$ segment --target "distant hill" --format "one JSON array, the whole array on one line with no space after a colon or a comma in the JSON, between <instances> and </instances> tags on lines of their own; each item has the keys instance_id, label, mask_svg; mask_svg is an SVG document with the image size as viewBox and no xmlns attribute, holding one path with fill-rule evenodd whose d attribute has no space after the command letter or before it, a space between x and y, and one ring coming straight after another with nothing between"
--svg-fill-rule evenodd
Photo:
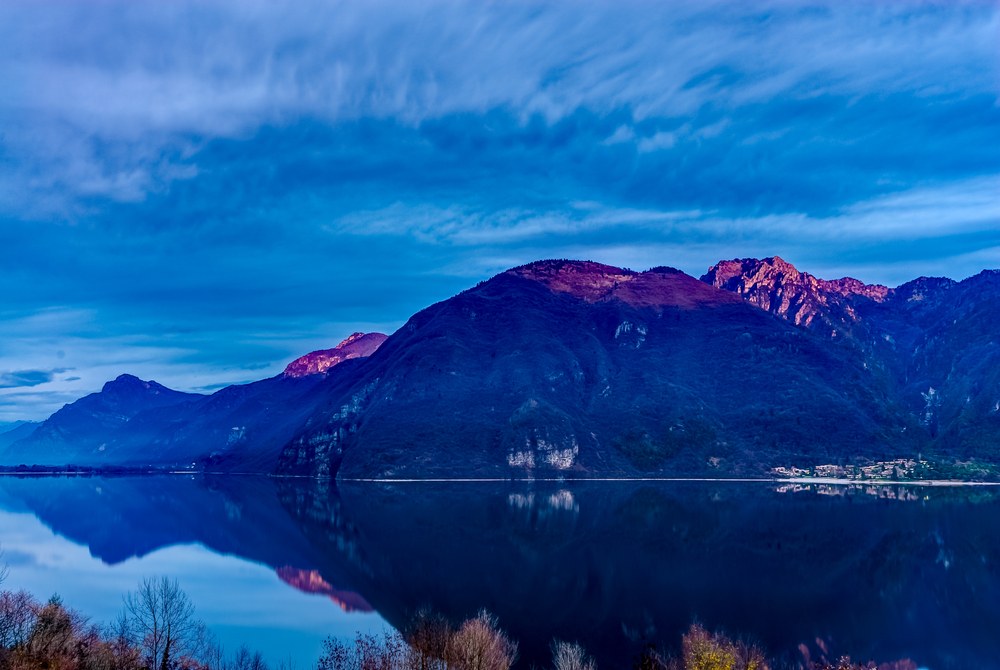
<instances>
[{"instance_id":1,"label":"distant hill","mask_svg":"<svg viewBox=\"0 0 1000 670\"><path fill-rule=\"evenodd\" d=\"M18 421L0 426L0 451L12 444L31 435L40 424L36 422L22 421Z\"/></svg>"},{"instance_id":2,"label":"distant hill","mask_svg":"<svg viewBox=\"0 0 1000 670\"><path fill-rule=\"evenodd\" d=\"M94 393L63 407L42 423L29 435L7 446L0 457L5 464L34 464L57 465L88 462L106 462L103 454L116 433L140 412L192 401L200 396L171 390L153 381L145 381L124 373L114 380L107 382L100 392Z\"/></svg>"},{"instance_id":3,"label":"distant hill","mask_svg":"<svg viewBox=\"0 0 1000 670\"><path fill-rule=\"evenodd\" d=\"M323 359L322 370L282 375L252 383L226 387L210 395L180 393L126 374L105 385L102 390L62 408L29 435L8 445L0 454L0 462L6 465L24 464L101 466L134 466L211 467L220 469L268 472L276 468L279 450L308 416L321 395L315 392L335 366L373 350L385 339L384 334L355 334L339 345L346 350L337 361L338 348L310 354L296 361Z\"/></svg>"}]
</instances>

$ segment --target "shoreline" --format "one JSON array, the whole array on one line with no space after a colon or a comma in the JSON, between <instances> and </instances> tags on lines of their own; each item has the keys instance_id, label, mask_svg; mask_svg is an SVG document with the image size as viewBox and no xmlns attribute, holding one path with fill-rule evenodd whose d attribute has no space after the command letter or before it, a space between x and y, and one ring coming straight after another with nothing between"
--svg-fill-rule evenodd
<instances>
[{"instance_id":1,"label":"shoreline","mask_svg":"<svg viewBox=\"0 0 1000 670\"><path fill-rule=\"evenodd\" d=\"M428 483L530 483L537 482L566 484L592 482L614 483L645 482L684 483L758 483L848 486L913 486L939 488L956 487L989 487L1000 486L1000 481L982 481L939 479L915 480L866 480L830 477L574 477L505 478L501 477L466 477L446 478L442 477L410 478L347 478L331 480L337 482L389 484ZM268 473L185 470L88 471L51 469L31 471L0 470L0 476L29 477L73 476L88 477L134 477L157 476L206 476L264 477L278 479L320 479L306 475L279 475Z\"/></svg>"}]
</instances>

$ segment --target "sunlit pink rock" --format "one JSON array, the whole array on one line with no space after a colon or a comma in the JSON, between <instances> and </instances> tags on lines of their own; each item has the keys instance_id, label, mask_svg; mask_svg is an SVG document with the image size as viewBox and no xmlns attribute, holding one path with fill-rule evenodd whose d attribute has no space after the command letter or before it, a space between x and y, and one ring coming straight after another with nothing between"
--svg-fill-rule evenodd
<instances>
[{"instance_id":1,"label":"sunlit pink rock","mask_svg":"<svg viewBox=\"0 0 1000 670\"><path fill-rule=\"evenodd\" d=\"M315 351L298 358L289 364L284 371L285 377L300 377L324 373L329 369L349 359L368 357L376 351L387 338L386 334L378 333L364 333L356 332L331 349Z\"/></svg>"}]
</instances>

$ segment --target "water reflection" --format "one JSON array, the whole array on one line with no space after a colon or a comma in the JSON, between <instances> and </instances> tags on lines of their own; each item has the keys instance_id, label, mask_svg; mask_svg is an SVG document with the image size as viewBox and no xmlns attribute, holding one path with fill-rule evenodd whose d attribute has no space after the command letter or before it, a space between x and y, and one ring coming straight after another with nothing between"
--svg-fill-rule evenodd
<instances>
[{"instance_id":1,"label":"water reflection","mask_svg":"<svg viewBox=\"0 0 1000 670\"><path fill-rule=\"evenodd\" d=\"M675 645L692 620L755 637L773 652L796 656L800 647L881 660L911 658L929 668L998 667L1000 610L1000 502L992 490L750 483L480 483L340 484L294 479L149 477L145 478L0 479L0 507L29 511L55 530L111 564L170 545L192 543L268 566L289 586L333 600L330 608L354 614L374 610L396 627L404 626L415 611L427 606L457 621L485 607L521 642L524 660L544 665L551 638L584 641L604 667L623 667L647 643Z\"/></svg>"}]
</instances>

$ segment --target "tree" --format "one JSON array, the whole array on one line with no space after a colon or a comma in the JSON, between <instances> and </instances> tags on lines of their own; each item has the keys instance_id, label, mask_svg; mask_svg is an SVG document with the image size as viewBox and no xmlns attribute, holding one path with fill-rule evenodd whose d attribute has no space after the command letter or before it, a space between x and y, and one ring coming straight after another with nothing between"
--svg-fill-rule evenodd
<instances>
[{"instance_id":1,"label":"tree","mask_svg":"<svg viewBox=\"0 0 1000 670\"><path fill-rule=\"evenodd\" d=\"M198 621L192 636L193 640L190 645L194 656L201 661L202 670L226 670L230 667L226 663L224 651L220 643L203 622Z\"/></svg>"},{"instance_id":2,"label":"tree","mask_svg":"<svg viewBox=\"0 0 1000 670\"><path fill-rule=\"evenodd\" d=\"M456 633L451 638L449 646L449 665L460 670L509 670L517 658L517 643L509 639L504 632L499 629L498 622L494 616L483 610L475 618L465 621Z\"/></svg>"},{"instance_id":3,"label":"tree","mask_svg":"<svg viewBox=\"0 0 1000 670\"><path fill-rule=\"evenodd\" d=\"M554 670L596 670L596 665L593 659L588 655L580 644L557 641L553 641L552 646L553 666Z\"/></svg>"},{"instance_id":4,"label":"tree","mask_svg":"<svg viewBox=\"0 0 1000 670\"><path fill-rule=\"evenodd\" d=\"M412 654L405 640L396 632L385 631L381 637L369 634L357 634L353 645L333 637L328 637L323 643L324 652L317 663L317 670L401 670L415 666L416 661L411 659Z\"/></svg>"},{"instance_id":5,"label":"tree","mask_svg":"<svg viewBox=\"0 0 1000 670\"><path fill-rule=\"evenodd\" d=\"M106 648L106 655L110 661L104 665L111 670L132 670L140 667L141 663L140 653L136 646L132 644L131 623L125 612L120 612L114 620L106 626L103 632Z\"/></svg>"},{"instance_id":6,"label":"tree","mask_svg":"<svg viewBox=\"0 0 1000 670\"><path fill-rule=\"evenodd\" d=\"M5 581L9 574L9 567L7 563L3 560L4 552L1 546L0 549L0 585Z\"/></svg>"},{"instance_id":7,"label":"tree","mask_svg":"<svg viewBox=\"0 0 1000 670\"><path fill-rule=\"evenodd\" d=\"M415 670L441 670L445 668L449 642L454 632L447 620L443 616L434 613L427 609L421 609L416 615L407 630L405 638L412 651L411 667Z\"/></svg>"},{"instance_id":8,"label":"tree","mask_svg":"<svg viewBox=\"0 0 1000 670\"><path fill-rule=\"evenodd\" d=\"M41 605L26 591L21 590L16 592L6 591L0 592L0 648L9 649L20 647L26 644Z\"/></svg>"},{"instance_id":9,"label":"tree","mask_svg":"<svg viewBox=\"0 0 1000 670\"><path fill-rule=\"evenodd\" d=\"M240 647L231 666L231 670L268 670L262 656L259 652L254 652L244 645Z\"/></svg>"},{"instance_id":10,"label":"tree","mask_svg":"<svg viewBox=\"0 0 1000 670\"><path fill-rule=\"evenodd\" d=\"M148 667L169 670L172 660L181 656L193 642L198 630L198 623L194 617L194 606L175 580L162 577L143 579L135 592L127 594L124 599L124 609L134 641L142 650Z\"/></svg>"},{"instance_id":11,"label":"tree","mask_svg":"<svg viewBox=\"0 0 1000 670\"><path fill-rule=\"evenodd\" d=\"M39 661L44 667L55 668L68 668L76 666L76 661L83 651L78 643L84 636L85 621L79 614L65 608L58 596L53 596L38 612L26 644L29 656Z\"/></svg>"}]
</instances>

